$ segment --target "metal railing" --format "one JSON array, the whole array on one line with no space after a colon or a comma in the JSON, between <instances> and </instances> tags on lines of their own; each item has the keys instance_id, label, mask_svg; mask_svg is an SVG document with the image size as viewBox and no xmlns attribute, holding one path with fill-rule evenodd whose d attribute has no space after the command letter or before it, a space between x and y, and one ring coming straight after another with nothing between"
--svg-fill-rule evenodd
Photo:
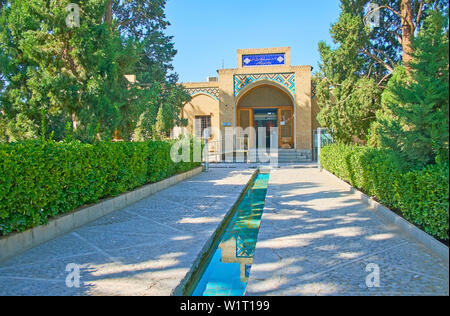
<instances>
[{"instance_id":1,"label":"metal railing","mask_svg":"<svg viewBox=\"0 0 450 316\"><path fill-rule=\"evenodd\" d=\"M245 136L243 137L234 137L235 140L233 148L231 152L227 152L224 146L224 140L208 140L208 146L205 146L203 158L204 162L209 161L207 162L214 163L219 163L224 162L224 160L227 155L231 155L234 157L238 154L244 155L248 161L249 151L249 137Z\"/></svg>"},{"instance_id":2,"label":"metal railing","mask_svg":"<svg viewBox=\"0 0 450 316\"><path fill-rule=\"evenodd\" d=\"M211 141L208 141L208 145L209 146L205 147L204 160L208 159L208 161L214 163L221 162L222 160L221 145L221 141L215 140Z\"/></svg>"}]
</instances>

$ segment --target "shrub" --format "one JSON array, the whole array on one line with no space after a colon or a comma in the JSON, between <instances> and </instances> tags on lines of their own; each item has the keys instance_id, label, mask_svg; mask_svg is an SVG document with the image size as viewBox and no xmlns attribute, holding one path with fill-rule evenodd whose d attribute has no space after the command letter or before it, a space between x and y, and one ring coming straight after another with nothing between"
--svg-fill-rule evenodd
<instances>
[{"instance_id":1,"label":"shrub","mask_svg":"<svg viewBox=\"0 0 450 316\"><path fill-rule=\"evenodd\" d=\"M449 224L449 170L448 165L442 164L432 165L419 170L413 169L412 165L405 163L398 154L390 150L354 145L334 144L321 149L321 163L324 168L357 188L374 197L386 206L399 210L405 218L422 228L433 236L443 239L448 240Z\"/></svg>"},{"instance_id":2,"label":"shrub","mask_svg":"<svg viewBox=\"0 0 450 316\"><path fill-rule=\"evenodd\" d=\"M449 166L446 164L437 164L428 166L421 170L414 170L405 174L399 190L403 194L399 195L399 205L403 212L405 218L424 228L425 232L443 239L448 239L449 229Z\"/></svg>"},{"instance_id":3,"label":"shrub","mask_svg":"<svg viewBox=\"0 0 450 316\"><path fill-rule=\"evenodd\" d=\"M34 141L27 141L13 144L0 143L0 235L5 235L15 231L19 232L48 222L49 218L59 214L69 212L80 206L98 201L99 199L117 195L148 183L152 183L199 166L200 163L185 162L175 163L170 159L171 142L161 141L135 142L101 142L94 144L86 144L78 142L65 143Z\"/></svg>"}]
</instances>

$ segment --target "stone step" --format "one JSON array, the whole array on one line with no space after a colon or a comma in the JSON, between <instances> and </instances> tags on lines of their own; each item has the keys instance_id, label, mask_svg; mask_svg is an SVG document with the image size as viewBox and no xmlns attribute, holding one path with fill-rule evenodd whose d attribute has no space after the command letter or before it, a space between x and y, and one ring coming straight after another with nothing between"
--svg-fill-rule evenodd
<instances>
[{"instance_id":1,"label":"stone step","mask_svg":"<svg viewBox=\"0 0 450 316\"><path fill-rule=\"evenodd\" d=\"M304 162L308 162L309 160L308 158L303 156L304 157L295 158L291 159L285 158L278 158L278 162L281 163L291 163ZM255 162L258 160L255 158L251 158L250 156L250 161Z\"/></svg>"},{"instance_id":2,"label":"stone step","mask_svg":"<svg viewBox=\"0 0 450 316\"><path fill-rule=\"evenodd\" d=\"M292 162L303 161L307 161L307 159L305 158L301 158L303 159L278 159L279 162Z\"/></svg>"},{"instance_id":3,"label":"stone step","mask_svg":"<svg viewBox=\"0 0 450 316\"><path fill-rule=\"evenodd\" d=\"M311 160L302 152L294 150L280 150L278 153L278 162L281 163L296 163L307 162ZM253 151L251 152L250 152L248 157L249 161L258 163L259 162L260 162L258 153ZM210 157L209 161L212 162L217 160L216 156L211 154ZM219 155L219 159L221 160L221 158Z\"/></svg>"}]
</instances>

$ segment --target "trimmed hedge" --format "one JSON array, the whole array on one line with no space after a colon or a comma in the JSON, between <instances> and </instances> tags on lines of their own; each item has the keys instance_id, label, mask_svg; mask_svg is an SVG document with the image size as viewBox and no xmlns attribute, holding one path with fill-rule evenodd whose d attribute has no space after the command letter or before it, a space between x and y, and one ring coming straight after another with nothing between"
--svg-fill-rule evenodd
<instances>
[{"instance_id":1,"label":"trimmed hedge","mask_svg":"<svg viewBox=\"0 0 450 316\"><path fill-rule=\"evenodd\" d=\"M431 165L419 170L403 162L399 155L389 150L354 145L334 144L323 148L321 152L321 161L323 168L329 171L369 195L374 197L381 203L393 209L399 210L405 218L417 225L430 234L444 240L449 240L449 164L441 164Z\"/></svg>"},{"instance_id":2,"label":"trimmed hedge","mask_svg":"<svg viewBox=\"0 0 450 316\"><path fill-rule=\"evenodd\" d=\"M174 163L170 157L170 153L172 142L160 141L136 142L101 142L93 144L86 144L78 142L65 143L33 141L12 144L0 143L0 235L6 235L12 232L19 232L48 222L48 219L59 214L69 212L83 205L93 203L103 198L115 196L149 183L153 183L200 166L200 163Z\"/></svg>"}]
</instances>

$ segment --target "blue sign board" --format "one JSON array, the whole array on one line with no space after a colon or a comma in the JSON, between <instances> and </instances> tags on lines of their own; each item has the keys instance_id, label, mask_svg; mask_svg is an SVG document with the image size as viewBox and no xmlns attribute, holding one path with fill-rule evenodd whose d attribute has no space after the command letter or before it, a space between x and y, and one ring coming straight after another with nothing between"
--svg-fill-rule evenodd
<instances>
[{"instance_id":1,"label":"blue sign board","mask_svg":"<svg viewBox=\"0 0 450 316\"><path fill-rule=\"evenodd\" d=\"M278 54L270 54L248 55L243 55L242 58L242 64L244 67L253 66L259 66L280 65L285 65L285 55L284 53L280 53Z\"/></svg>"}]
</instances>

